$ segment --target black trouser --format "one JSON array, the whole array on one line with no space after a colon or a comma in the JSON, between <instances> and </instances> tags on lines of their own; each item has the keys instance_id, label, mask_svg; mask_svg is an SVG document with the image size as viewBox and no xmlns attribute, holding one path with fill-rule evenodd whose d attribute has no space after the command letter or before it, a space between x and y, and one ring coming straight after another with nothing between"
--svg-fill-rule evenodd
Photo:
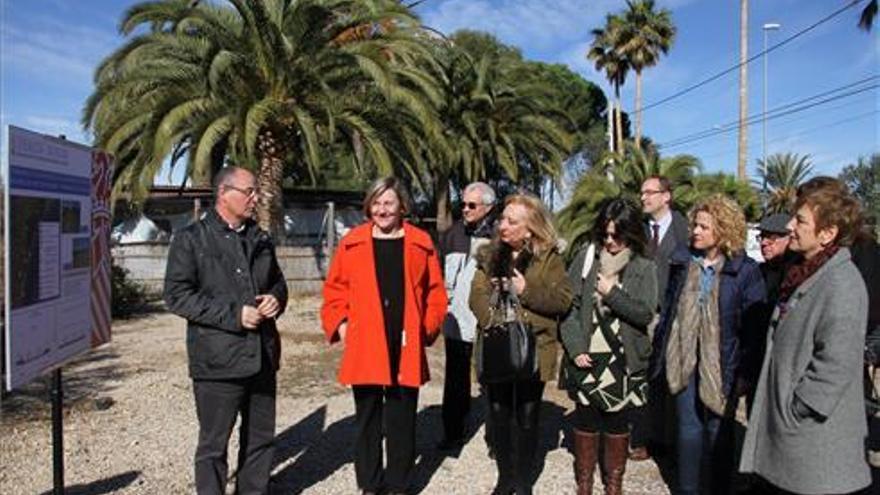
<instances>
[{"instance_id":1,"label":"black trouser","mask_svg":"<svg viewBox=\"0 0 880 495\"><path fill-rule=\"evenodd\" d=\"M573 421L575 428L583 432L612 434L617 435L626 434L629 429L630 416L627 410L616 412L608 412L600 410L590 405L584 405L577 403L575 411Z\"/></svg>"},{"instance_id":2,"label":"black trouser","mask_svg":"<svg viewBox=\"0 0 880 495\"><path fill-rule=\"evenodd\" d=\"M415 436L416 416L419 388L399 386L388 387L367 385L354 385L353 390L356 414L355 468L357 482L360 489L377 492L384 487L389 491L406 492L415 457ZM383 474L383 450L382 445L383 425L387 449L387 465Z\"/></svg>"},{"instance_id":3,"label":"black trouser","mask_svg":"<svg viewBox=\"0 0 880 495\"><path fill-rule=\"evenodd\" d=\"M642 447L646 447L650 439L651 429L650 418L648 414L648 405L637 407L630 410L628 415L631 428L630 435L630 445L633 449Z\"/></svg>"},{"instance_id":4,"label":"black trouser","mask_svg":"<svg viewBox=\"0 0 880 495\"><path fill-rule=\"evenodd\" d=\"M227 458L228 442L237 417L241 415L238 467L236 479L236 493L241 495L267 494L274 452L276 379L274 371L267 366L261 372L248 378L221 380L193 380L193 386L197 416L199 423L199 435L195 458L195 479L197 494L202 495L224 495L228 471Z\"/></svg>"},{"instance_id":5,"label":"black trouser","mask_svg":"<svg viewBox=\"0 0 880 495\"><path fill-rule=\"evenodd\" d=\"M539 433L538 421L544 382L533 380L501 384L491 384L487 386L489 399L490 419L492 426L492 438L498 471L498 486L507 489L516 489L517 493L530 493Z\"/></svg>"},{"instance_id":6,"label":"black trouser","mask_svg":"<svg viewBox=\"0 0 880 495\"><path fill-rule=\"evenodd\" d=\"M445 376L442 409L442 414L444 429L444 437L451 441L459 441L464 439L465 433L465 420L470 409L471 397L471 359L473 344L465 341L449 338L445 338Z\"/></svg>"}]
</instances>

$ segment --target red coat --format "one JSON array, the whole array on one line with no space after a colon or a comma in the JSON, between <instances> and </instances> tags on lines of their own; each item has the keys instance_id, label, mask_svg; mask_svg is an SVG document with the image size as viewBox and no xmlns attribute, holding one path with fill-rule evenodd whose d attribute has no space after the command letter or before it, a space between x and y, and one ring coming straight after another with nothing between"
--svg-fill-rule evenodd
<instances>
[{"instance_id":1,"label":"red coat","mask_svg":"<svg viewBox=\"0 0 880 495\"><path fill-rule=\"evenodd\" d=\"M342 239L333 258L323 288L323 304L321 310L322 327L329 342L339 341L337 329L342 321L348 322L345 346L338 376L340 383L348 385L392 385L386 336L375 268L371 221L355 228ZM404 222L404 332L400 360L398 384L417 388L430 379L424 347L433 342L438 334L447 310L447 298L436 249L428 233Z\"/></svg>"}]
</instances>

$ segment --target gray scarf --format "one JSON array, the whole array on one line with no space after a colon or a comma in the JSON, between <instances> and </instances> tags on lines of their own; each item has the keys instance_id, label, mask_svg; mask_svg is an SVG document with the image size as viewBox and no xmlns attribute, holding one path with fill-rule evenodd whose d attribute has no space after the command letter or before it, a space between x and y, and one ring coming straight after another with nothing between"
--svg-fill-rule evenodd
<instances>
[{"instance_id":1,"label":"gray scarf","mask_svg":"<svg viewBox=\"0 0 880 495\"><path fill-rule=\"evenodd\" d=\"M615 254L611 254L604 247L600 252L599 258L598 273L610 281L614 285L619 284L619 275L631 259L632 253L628 247ZM594 297L597 310L601 315L605 316L611 311L604 303L601 295L597 292Z\"/></svg>"},{"instance_id":2,"label":"gray scarf","mask_svg":"<svg viewBox=\"0 0 880 495\"><path fill-rule=\"evenodd\" d=\"M718 307L719 286L721 276L720 269L724 262L722 257L716 264L716 272L709 295L704 302L700 302L701 266L696 262L691 262L688 267L687 279L679 299L676 317L672 323L666 353L666 371L670 392L676 394L686 388L694 371L698 369L698 388L699 396L704 405L718 415L725 415L726 398L723 392L720 353L720 342L721 334Z\"/></svg>"}]
</instances>

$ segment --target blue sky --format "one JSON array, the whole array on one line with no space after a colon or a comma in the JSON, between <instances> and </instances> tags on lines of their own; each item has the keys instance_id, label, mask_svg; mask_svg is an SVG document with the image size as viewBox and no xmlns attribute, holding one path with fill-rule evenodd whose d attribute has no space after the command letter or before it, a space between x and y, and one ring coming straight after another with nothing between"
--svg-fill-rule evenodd
<instances>
[{"instance_id":1,"label":"blue sky","mask_svg":"<svg viewBox=\"0 0 880 495\"><path fill-rule=\"evenodd\" d=\"M83 103L92 88L91 73L100 60L124 41L115 31L122 12L134 2L103 0L0 0L0 121L5 135L8 123L86 143L90 142L78 123ZM601 26L606 13L624 8L624 0L426 0L416 8L424 23L448 33L463 28L484 30L494 34L504 42L520 47L527 58L565 64L611 94L605 80L584 57L592 28ZM768 105L770 109L880 73L880 26L870 35L855 28L861 4L770 54ZM644 100L647 105L738 63L739 2L732 0L658 0L658 4L671 10L679 35L667 58L644 74ZM767 128L767 153L790 152L812 155L815 173L836 174L843 166L880 149L879 93L876 89L769 122ZM735 72L682 97L644 112L644 133L660 144L737 120L738 112L738 76ZM847 4L846 0L752 0L750 14L750 55L762 51L763 23L778 22L783 28L770 34L770 46ZM736 131L670 149L668 153L691 153L702 159L705 170L734 172L736 164ZM760 60L749 65L750 92L749 115L761 112L763 67ZM752 125L749 138L750 174L761 154L761 125ZM624 110L633 109L634 78L630 78L622 91Z\"/></svg>"}]
</instances>

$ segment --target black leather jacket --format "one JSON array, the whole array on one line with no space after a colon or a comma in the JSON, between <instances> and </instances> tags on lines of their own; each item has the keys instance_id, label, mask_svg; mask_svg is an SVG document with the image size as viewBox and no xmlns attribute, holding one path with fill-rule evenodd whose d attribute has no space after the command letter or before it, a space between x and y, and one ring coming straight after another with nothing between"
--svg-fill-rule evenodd
<instances>
[{"instance_id":1,"label":"black leather jacket","mask_svg":"<svg viewBox=\"0 0 880 495\"><path fill-rule=\"evenodd\" d=\"M277 371L280 353L280 341L274 320L266 320L254 331L244 329L240 324L242 305L256 305L255 299L258 294L273 294L284 310L288 297L286 282L278 264L273 243L269 235L249 220L240 234L230 229L212 208L202 219L176 233L169 249L164 291L164 300L171 311L187 320L187 346L190 376L195 379L225 379L246 377L260 372L263 359L269 359L273 368Z\"/></svg>"}]
</instances>

